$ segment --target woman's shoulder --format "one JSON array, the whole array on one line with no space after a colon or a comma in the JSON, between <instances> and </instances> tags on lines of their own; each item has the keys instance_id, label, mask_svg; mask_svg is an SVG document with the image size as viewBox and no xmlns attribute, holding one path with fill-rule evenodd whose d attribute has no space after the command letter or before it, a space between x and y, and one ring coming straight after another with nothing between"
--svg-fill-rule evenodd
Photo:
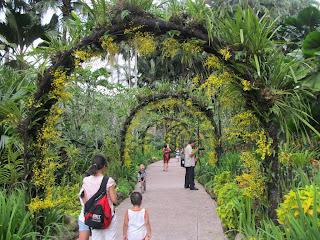
<instances>
[{"instance_id":1,"label":"woman's shoulder","mask_svg":"<svg viewBox=\"0 0 320 240\"><path fill-rule=\"evenodd\" d=\"M116 184L114 179L111 177L109 177L108 180L107 184L107 188L108 188Z\"/></svg>"},{"instance_id":2,"label":"woman's shoulder","mask_svg":"<svg viewBox=\"0 0 320 240\"><path fill-rule=\"evenodd\" d=\"M102 180L103 176L97 176L92 175L85 177L83 180L83 182L95 182L99 180Z\"/></svg>"}]
</instances>

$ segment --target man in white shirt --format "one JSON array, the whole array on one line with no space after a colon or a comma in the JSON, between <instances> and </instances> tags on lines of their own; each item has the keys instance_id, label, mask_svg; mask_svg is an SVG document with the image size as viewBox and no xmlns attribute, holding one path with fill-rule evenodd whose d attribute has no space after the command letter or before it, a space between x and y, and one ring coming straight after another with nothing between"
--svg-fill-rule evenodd
<instances>
[{"instance_id":1,"label":"man in white shirt","mask_svg":"<svg viewBox=\"0 0 320 240\"><path fill-rule=\"evenodd\" d=\"M195 188L194 180L195 172L194 174L195 163L195 159L194 155L198 152L199 149L198 148L193 151L192 148L195 144L195 140L193 139L192 138L189 142L189 143L185 149L185 164L186 170L185 179L185 183L184 187L186 188L190 188L190 190L198 190L198 188Z\"/></svg>"}]
</instances>

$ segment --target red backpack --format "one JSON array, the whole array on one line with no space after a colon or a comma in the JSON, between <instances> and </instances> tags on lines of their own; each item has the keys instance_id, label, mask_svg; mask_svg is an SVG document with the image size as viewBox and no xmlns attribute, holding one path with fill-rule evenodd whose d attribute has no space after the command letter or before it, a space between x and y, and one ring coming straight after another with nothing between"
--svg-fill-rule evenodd
<instances>
[{"instance_id":1,"label":"red backpack","mask_svg":"<svg viewBox=\"0 0 320 240\"><path fill-rule=\"evenodd\" d=\"M101 184L99 189L85 204L85 210L84 214L85 218L85 224L94 229L103 229L108 228L111 223L112 219L112 214L106 192L106 186L109 178L105 176L104 176Z\"/></svg>"},{"instance_id":2,"label":"red backpack","mask_svg":"<svg viewBox=\"0 0 320 240\"><path fill-rule=\"evenodd\" d=\"M165 148L164 159L164 160L169 161L170 159L170 153L168 148Z\"/></svg>"}]
</instances>

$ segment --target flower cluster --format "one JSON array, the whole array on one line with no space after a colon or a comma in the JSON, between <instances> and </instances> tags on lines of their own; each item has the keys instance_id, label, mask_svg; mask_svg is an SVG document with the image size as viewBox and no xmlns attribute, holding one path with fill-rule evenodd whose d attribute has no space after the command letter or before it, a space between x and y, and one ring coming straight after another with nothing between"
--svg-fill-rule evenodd
<instances>
[{"instance_id":1,"label":"flower cluster","mask_svg":"<svg viewBox=\"0 0 320 240\"><path fill-rule=\"evenodd\" d=\"M83 62L88 60L94 57L96 57L100 55L98 52L89 51L81 50L78 49L74 51L73 55L75 58L75 65L76 67L80 67L80 62Z\"/></svg>"},{"instance_id":2,"label":"flower cluster","mask_svg":"<svg viewBox=\"0 0 320 240\"><path fill-rule=\"evenodd\" d=\"M214 69L220 69L221 67L220 61L219 61L218 57L214 56L216 55L212 55L210 56L206 59L206 60L204 64L204 66L208 67L209 70Z\"/></svg>"},{"instance_id":3,"label":"flower cluster","mask_svg":"<svg viewBox=\"0 0 320 240\"><path fill-rule=\"evenodd\" d=\"M26 105L28 106L26 107L30 107L33 106L35 108L39 108L44 105L42 104L44 103L39 103L34 100L33 98L29 98L29 99Z\"/></svg>"},{"instance_id":4,"label":"flower cluster","mask_svg":"<svg viewBox=\"0 0 320 240\"><path fill-rule=\"evenodd\" d=\"M139 31L137 32L136 32L132 40L131 39L130 45L135 48L136 48L141 57L148 55L150 53L154 52L156 49L157 42L155 40L154 42L154 37L151 33L145 32L143 33Z\"/></svg>"},{"instance_id":5,"label":"flower cluster","mask_svg":"<svg viewBox=\"0 0 320 240\"><path fill-rule=\"evenodd\" d=\"M60 71L58 70L53 74L54 78L51 85L52 86L52 90L49 93L49 97L50 95L52 99L63 100L67 100L70 98L70 94L66 92L65 91L65 86L69 80L70 81L72 78L68 76L67 76L65 71Z\"/></svg>"},{"instance_id":6,"label":"flower cluster","mask_svg":"<svg viewBox=\"0 0 320 240\"><path fill-rule=\"evenodd\" d=\"M6 118L0 122L2 124L7 125L12 124L16 126L18 124L18 120L17 119L14 115L13 113L8 113L10 114L7 114Z\"/></svg>"},{"instance_id":7,"label":"flower cluster","mask_svg":"<svg viewBox=\"0 0 320 240\"><path fill-rule=\"evenodd\" d=\"M235 179L238 183L239 186L244 189L243 195L247 196L251 198L256 198L262 199L265 188L265 184L260 171L259 167L259 163L255 156L250 152L243 152L241 156L240 157L243 162L244 167L246 168L243 172L241 176L237 176Z\"/></svg>"},{"instance_id":8,"label":"flower cluster","mask_svg":"<svg viewBox=\"0 0 320 240\"><path fill-rule=\"evenodd\" d=\"M222 56L223 56L226 61L232 56L229 50L229 47L225 47L227 48L220 49L220 51L219 51Z\"/></svg>"},{"instance_id":9,"label":"flower cluster","mask_svg":"<svg viewBox=\"0 0 320 240\"><path fill-rule=\"evenodd\" d=\"M230 124L228 131L228 139L231 140L235 137L241 137L245 143L254 142L257 147L256 152L261 155L261 159L264 160L267 154L269 157L271 154L271 149L272 139L268 140L266 134L265 130L260 127L261 125L259 121L251 111L246 111L240 113L229 120Z\"/></svg>"},{"instance_id":10,"label":"flower cluster","mask_svg":"<svg viewBox=\"0 0 320 240\"><path fill-rule=\"evenodd\" d=\"M202 51L202 47L201 47L194 43L190 42L187 42L187 41L183 43L182 46L182 47L184 51L185 52L189 54L194 53L192 54L196 54Z\"/></svg>"},{"instance_id":11,"label":"flower cluster","mask_svg":"<svg viewBox=\"0 0 320 240\"><path fill-rule=\"evenodd\" d=\"M131 27L129 29L125 29L124 32L124 34L129 35L131 35L140 29L143 28L143 25L140 25L136 27L129 26Z\"/></svg>"},{"instance_id":12,"label":"flower cluster","mask_svg":"<svg viewBox=\"0 0 320 240\"><path fill-rule=\"evenodd\" d=\"M311 162L314 164L315 168L319 169L319 161L313 158L312 157Z\"/></svg>"},{"instance_id":13,"label":"flower cluster","mask_svg":"<svg viewBox=\"0 0 320 240\"><path fill-rule=\"evenodd\" d=\"M242 80L241 82L243 86L243 90L246 91L248 91L252 89L252 87L250 81L246 80Z\"/></svg>"},{"instance_id":14,"label":"flower cluster","mask_svg":"<svg viewBox=\"0 0 320 240\"><path fill-rule=\"evenodd\" d=\"M175 39L173 38L169 38L162 42L163 47L162 48L162 57L163 59L171 57L172 59L175 55L179 50L181 46L179 42Z\"/></svg>"},{"instance_id":15,"label":"flower cluster","mask_svg":"<svg viewBox=\"0 0 320 240\"><path fill-rule=\"evenodd\" d=\"M320 227L320 197L319 199L320 189L317 187L316 189L312 184L311 186L307 186L303 188L299 188L297 192L291 190L285 197L285 202L281 203L279 208L276 210L278 215L278 223L285 225L288 223L288 218L290 218L289 212L293 212L295 218L300 218L308 219L300 215L300 209L304 210L303 211L304 215L309 215L313 216L316 215L317 221L317 227ZM314 212L315 195L317 195L316 202L316 212ZM298 200L299 197L299 202Z\"/></svg>"},{"instance_id":16,"label":"flower cluster","mask_svg":"<svg viewBox=\"0 0 320 240\"><path fill-rule=\"evenodd\" d=\"M56 206L60 203L58 199L53 199L54 192L53 192L55 184L55 174L56 170L63 167L66 163L59 163L58 158L54 152L50 151L50 146L57 144L60 140L60 132L56 128L60 121L60 117L62 110L55 105L50 109L49 115L45 118L45 122L42 128L40 129L35 146L35 150L41 154L37 160L33 169L33 178L32 180L37 187L37 189L42 191L43 195L34 197L30 202L29 208L36 211Z\"/></svg>"},{"instance_id":17,"label":"flower cluster","mask_svg":"<svg viewBox=\"0 0 320 240\"><path fill-rule=\"evenodd\" d=\"M206 95L210 98L217 93L217 92L221 87L224 84L230 83L232 80L232 79L231 75L227 72L223 72L217 76L213 74L211 74L208 78L199 88L199 90L206 89Z\"/></svg>"},{"instance_id":18,"label":"flower cluster","mask_svg":"<svg viewBox=\"0 0 320 240\"><path fill-rule=\"evenodd\" d=\"M109 54L108 57L109 60L113 65L114 61L114 56L118 53L119 49L119 48L113 41L115 40L111 37L109 37L105 40L103 37L99 40L103 43L101 43L101 47Z\"/></svg>"},{"instance_id":19,"label":"flower cluster","mask_svg":"<svg viewBox=\"0 0 320 240\"><path fill-rule=\"evenodd\" d=\"M256 144L258 147L255 152L261 155L261 159L264 160L267 154L269 157L271 154L271 148L272 140L268 141L267 138L266 134L264 129L262 129L255 132L254 133Z\"/></svg>"}]
</instances>

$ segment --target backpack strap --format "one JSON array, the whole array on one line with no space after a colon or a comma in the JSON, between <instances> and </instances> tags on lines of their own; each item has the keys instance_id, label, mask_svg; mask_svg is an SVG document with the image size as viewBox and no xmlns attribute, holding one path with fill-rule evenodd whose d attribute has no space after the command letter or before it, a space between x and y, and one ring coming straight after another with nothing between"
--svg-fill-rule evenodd
<instances>
[{"instance_id":1,"label":"backpack strap","mask_svg":"<svg viewBox=\"0 0 320 240\"><path fill-rule=\"evenodd\" d=\"M99 189L98 192L106 192L106 186L108 182L109 178L110 177L104 176L103 178Z\"/></svg>"}]
</instances>

